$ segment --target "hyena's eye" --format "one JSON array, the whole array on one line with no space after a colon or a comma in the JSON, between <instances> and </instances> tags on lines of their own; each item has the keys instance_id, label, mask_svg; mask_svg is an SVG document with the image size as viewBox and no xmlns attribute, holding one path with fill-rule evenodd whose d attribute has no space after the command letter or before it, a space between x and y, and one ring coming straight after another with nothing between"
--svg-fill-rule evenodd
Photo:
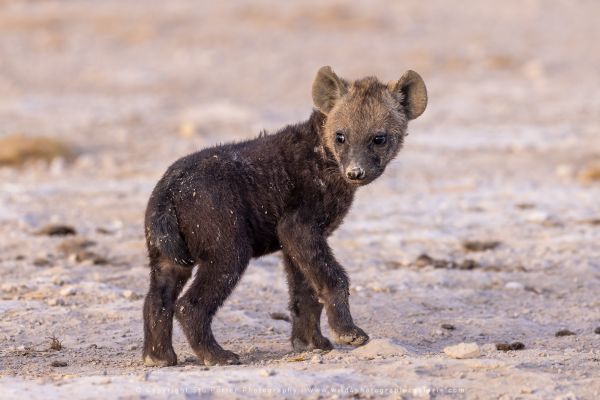
<instances>
[{"instance_id":1,"label":"hyena's eye","mask_svg":"<svg viewBox=\"0 0 600 400\"><path fill-rule=\"evenodd\" d=\"M340 144L342 144L344 143L346 139L344 133L340 131L339 131L337 132L336 133L336 142Z\"/></svg>"},{"instance_id":2,"label":"hyena's eye","mask_svg":"<svg viewBox=\"0 0 600 400\"><path fill-rule=\"evenodd\" d=\"M386 143L387 139L387 135L383 134L377 134L373 139L373 143L376 145L382 145Z\"/></svg>"}]
</instances>

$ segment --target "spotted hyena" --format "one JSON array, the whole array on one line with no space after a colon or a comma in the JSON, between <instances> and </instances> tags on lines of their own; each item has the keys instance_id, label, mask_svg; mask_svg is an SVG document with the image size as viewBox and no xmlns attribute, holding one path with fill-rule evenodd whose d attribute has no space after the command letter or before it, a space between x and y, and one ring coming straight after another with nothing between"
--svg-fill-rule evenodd
<instances>
[{"instance_id":1,"label":"spotted hyena","mask_svg":"<svg viewBox=\"0 0 600 400\"><path fill-rule=\"evenodd\" d=\"M332 349L332 344L320 331L320 316L324 307L334 339L340 343L358 346L368 342L368 335L354 323L349 306L349 279L342 265L335 258L326 240L340 224L350 208L356 190L378 178L401 148L407 131L407 123L424 112L427 102L426 86L417 72L408 70L399 80L385 84L372 77L349 81L339 78L330 67L323 67L318 72L311 89L315 108L307 121L285 127L278 132L240 143L215 146L181 158L168 169L153 191L146 212L145 231L150 262L150 287L144 303L144 339L143 360L148 365L174 365L178 361L172 346L172 319L176 317L196 355L207 365L239 363L238 356L218 345L211 329L212 318L239 281L251 258L281 251L288 279L292 322L291 344L295 350ZM195 266L197 271L186 293L179 297Z\"/></svg>"}]
</instances>

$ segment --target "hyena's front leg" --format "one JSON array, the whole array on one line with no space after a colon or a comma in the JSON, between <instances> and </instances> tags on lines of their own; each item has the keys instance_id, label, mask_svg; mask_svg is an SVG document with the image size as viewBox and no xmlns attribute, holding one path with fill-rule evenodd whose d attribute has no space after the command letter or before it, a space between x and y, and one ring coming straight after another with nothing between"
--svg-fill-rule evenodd
<instances>
[{"instance_id":1,"label":"hyena's front leg","mask_svg":"<svg viewBox=\"0 0 600 400\"><path fill-rule=\"evenodd\" d=\"M278 227L278 235L284 251L296 264L315 290L319 298L324 304L329 324L337 342L357 346L365 344L369 338L363 330L354 324L349 307L349 281L346 273L342 266L338 263L329 247L323 234L319 231L318 224L308 224L296 215L293 215L282 219Z\"/></svg>"},{"instance_id":2,"label":"hyena's front leg","mask_svg":"<svg viewBox=\"0 0 600 400\"><path fill-rule=\"evenodd\" d=\"M294 261L286 254L284 254L284 260L289 288L290 301L289 306L292 318L292 331L291 340L294 350L299 351L303 351L315 349L331 350L333 347L330 341L322 335L320 327L320 320L323 307L323 304L318 301L318 295Z\"/></svg>"}]
</instances>

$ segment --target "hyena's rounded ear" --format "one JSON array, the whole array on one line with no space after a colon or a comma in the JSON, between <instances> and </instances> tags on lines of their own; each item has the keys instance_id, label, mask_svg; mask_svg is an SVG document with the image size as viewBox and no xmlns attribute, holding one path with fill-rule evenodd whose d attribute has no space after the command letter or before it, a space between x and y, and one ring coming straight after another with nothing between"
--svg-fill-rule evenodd
<instances>
[{"instance_id":1,"label":"hyena's rounded ear","mask_svg":"<svg viewBox=\"0 0 600 400\"><path fill-rule=\"evenodd\" d=\"M414 71L408 69L397 82L390 83L389 88L393 95L399 100L405 111L408 118L412 120L418 117L425 111L427 104L427 92L425 84L420 75Z\"/></svg>"},{"instance_id":2,"label":"hyena's rounded ear","mask_svg":"<svg viewBox=\"0 0 600 400\"><path fill-rule=\"evenodd\" d=\"M329 66L324 66L319 69L312 86L312 96L315 107L325 114L328 114L330 110L334 107L336 101L347 92L347 84L343 79L339 78Z\"/></svg>"}]
</instances>

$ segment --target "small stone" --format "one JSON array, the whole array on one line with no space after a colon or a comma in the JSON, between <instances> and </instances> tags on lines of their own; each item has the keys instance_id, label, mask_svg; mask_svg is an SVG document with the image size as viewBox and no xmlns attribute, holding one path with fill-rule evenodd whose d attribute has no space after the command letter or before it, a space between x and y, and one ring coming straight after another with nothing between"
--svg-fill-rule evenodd
<instances>
[{"instance_id":1,"label":"small stone","mask_svg":"<svg viewBox=\"0 0 600 400\"><path fill-rule=\"evenodd\" d=\"M465 260L458 264L456 267L461 270L472 270L481 267L479 263L474 260L470 259L465 259Z\"/></svg>"},{"instance_id":2,"label":"small stone","mask_svg":"<svg viewBox=\"0 0 600 400\"><path fill-rule=\"evenodd\" d=\"M47 300L47 305L52 306L61 306L65 304L65 302L63 299L59 299L53 298Z\"/></svg>"},{"instance_id":3,"label":"small stone","mask_svg":"<svg viewBox=\"0 0 600 400\"><path fill-rule=\"evenodd\" d=\"M525 345L521 342L514 342L510 344L508 343L500 343L496 344L496 349L499 351L505 351L503 352L521 350L525 348Z\"/></svg>"},{"instance_id":4,"label":"small stone","mask_svg":"<svg viewBox=\"0 0 600 400\"><path fill-rule=\"evenodd\" d=\"M505 284L505 288L507 289L514 290L524 290L526 286L519 282L511 281Z\"/></svg>"},{"instance_id":5,"label":"small stone","mask_svg":"<svg viewBox=\"0 0 600 400\"><path fill-rule=\"evenodd\" d=\"M352 354L358 357L367 358L374 358L377 356L390 357L401 356L406 354L407 352L405 348L399 345L390 339L371 339L366 345L359 347L352 351Z\"/></svg>"},{"instance_id":6,"label":"small stone","mask_svg":"<svg viewBox=\"0 0 600 400\"><path fill-rule=\"evenodd\" d=\"M94 252L90 251L81 251L71 255L69 259L79 263L91 264L96 265L105 265L109 263L108 259Z\"/></svg>"},{"instance_id":7,"label":"small stone","mask_svg":"<svg viewBox=\"0 0 600 400\"><path fill-rule=\"evenodd\" d=\"M434 263L434 259L428 255L426 254L422 254L416 259L415 263L415 267L422 268L433 264Z\"/></svg>"},{"instance_id":8,"label":"small stone","mask_svg":"<svg viewBox=\"0 0 600 400\"><path fill-rule=\"evenodd\" d=\"M600 162L594 162L596 163L591 163L577 172L577 178L581 183L588 184L600 181Z\"/></svg>"},{"instance_id":9,"label":"small stone","mask_svg":"<svg viewBox=\"0 0 600 400\"><path fill-rule=\"evenodd\" d=\"M454 325L446 323L442 323L444 324L441 324L441 328L447 330L454 330L456 329Z\"/></svg>"},{"instance_id":10,"label":"small stone","mask_svg":"<svg viewBox=\"0 0 600 400\"><path fill-rule=\"evenodd\" d=\"M597 327L594 331L594 333L599 334L600 334L600 327Z\"/></svg>"},{"instance_id":11,"label":"small stone","mask_svg":"<svg viewBox=\"0 0 600 400\"><path fill-rule=\"evenodd\" d=\"M129 290L126 290L122 292L122 296L127 299L132 299L134 297L135 293L133 291Z\"/></svg>"},{"instance_id":12,"label":"small stone","mask_svg":"<svg viewBox=\"0 0 600 400\"><path fill-rule=\"evenodd\" d=\"M296 355L288 358L287 361L292 362L301 362L306 361L306 357L304 355L300 354L301 355Z\"/></svg>"},{"instance_id":13,"label":"small stone","mask_svg":"<svg viewBox=\"0 0 600 400\"><path fill-rule=\"evenodd\" d=\"M463 249L470 252L479 252L496 249L502 242L496 241L485 241L473 240L463 241L462 245Z\"/></svg>"},{"instance_id":14,"label":"small stone","mask_svg":"<svg viewBox=\"0 0 600 400\"><path fill-rule=\"evenodd\" d=\"M51 280L51 282L55 285L59 286L63 286L65 282L62 277L58 276L53 276Z\"/></svg>"},{"instance_id":15,"label":"small stone","mask_svg":"<svg viewBox=\"0 0 600 400\"><path fill-rule=\"evenodd\" d=\"M33 260L33 265L39 267L47 266L50 265L50 261L46 258L42 257L38 257Z\"/></svg>"},{"instance_id":16,"label":"small stone","mask_svg":"<svg viewBox=\"0 0 600 400\"><path fill-rule=\"evenodd\" d=\"M64 361L53 361L51 364L52 367L64 367L68 366L68 363Z\"/></svg>"},{"instance_id":17,"label":"small stone","mask_svg":"<svg viewBox=\"0 0 600 400\"><path fill-rule=\"evenodd\" d=\"M502 351L506 352L510 350L511 348L509 343L498 343L496 344L496 348L498 351Z\"/></svg>"},{"instance_id":18,"label":"small stone","mask_svg":"<svg viewBox=\"0 0 600 400\"><path fill-rule=\"evenodd\" d=\"M517 209L526 210L533 209L537 206L535 204L531 203L518 203L514 205Z\"/></svg>"},{"instance_id":19,"label":"small stone","mask_svg":"<svg viewBox=\"0 0 600 400\"><path fill-rule=\"evenodd\" d=\"M555 335L556 337L560 337L567 336L576 335L575 333L567 329L563 329L556 332Z\"/></svg>"},{"instance_id":20,"label":"small stone","mask_svg":"<svg viewBox=\"0 0 600 400\"><path fill-rule=\"evenodd\" d=\"M514 342L510 344L510 349L514 351L521 350L525 348L525 345L521 342Z\"/></svg>"},{"instance_id":21,"label":"small stone","mask_svg":"<svg viewBox=\"0 0 600 400\"><path fill-rule=\"evenodd\" d=\"M96 231L101 234L108 235L113 235L119 232L123 227L123 222L119 220L114 220L116 221L112 221L109 225L101 226L97 227Z\"/></svg>"},{"instance_id":22,"label":"small stone","mask_svg":"<svg viewBox=\"0 0 600 400\"><path fill-rule=\"evenodd\" d=\"M247 347L246 352L248 353L252 353L257 351L257 347L253 345L251 345Z\"/></svg>"},{"instance_id":23,"label":"small stone","mask_svg":"<svg viewBox=\"0 0 600 400\"><path fill-rule=\"evenodd\" d=\"M60 293L61 296L71 296L76 294L77 292L77 291L74 287L70 286L61 290Z\"/></svg>"},{"instance_id":24,"label":"small stone","mask_svg":"<svg viewBox=\"0 0 600 400\"><path fill-rule=\"evenodd\" d=\"M385 293L390 292L390 288L382 285L377 282L371 282L367 284L367 288L372 291L374 292L381 293Z\"/></svg>"},{"instance_id":25,"label":"small stone","mask_svg":"<svg viewBox=\"0 0 600 400\"><path fill-rule=\"evenodd\" d=\"M191 122L182 122L179 126L179 135L184 138L189 138L193 136L195 134L196 130L196 126Z\"/></svg>"},{"instance_id":26,"label":"small stone","mask_svg":"<svg viewBox=\"0 0 600 400\"><path fill-rule=\"evenodd\" d=\"M322 359L319 355L315 355L311 358L310 362L314 364L320 364L322 363Z\"/></svg>"},{"instance_id":27,"label":"small stone","mask_svg":"<svg viewBox=\"0 0 600 400\"><path fill-rule=\"evenodd\" d=\"M76 231L74 227L68 225L58 224L51 224L47 225L35 232L36 235L59 236L75 235Z\"/></svg>"},{"instance_id":28,"label":"small stone","mask_svg":"<svg viewBox=\"0 0 600 400\"><path fill-rule=\"evenodd\" d=\"M444 353L452 358L459 359L475 358L479 357L481 353L479 346L475 343L459 343L459 344L451 346L444 348Z\"/></svg>"},{"instance_id":29,"label":"small stone","mask_svg":"<svg viewBox=\"0 0 600 400\"><path fill-rule=\"evenodd\" d=\"M17 291L19 287L19 286L15 284L5 283L0 286L0 290L1 290L8 293Z\"/></svg>"},{"instance_id":30,"label":"small stone","mask_svg":"<svg viewBox=\"0 0 600 400\"><path fill-rule=\"evenodd\" d=\"M96 242L90 240L83 237L77 237L73 238L67 239L60 243L57 247L57 251L67 256L78 253L85 249L87 249L96 245Z\"/></svg>"},{"instance_id":31,"label":"small stone","mask_svg":"<svg viewBox=\"0 0 600 400\"><path fill-rule=\"evenodd\" d=\"M274 370L270 370L264 369L259 371L259 375L264 377L268 377L276 375L276 373Z\"/></svg>"},{"instance_id":32,"label":"small stone","mask_svg":"<svg viewBox=\"0 0 600 400\"><path fill-rule=\"evenodd\" d=\"M574 169L572 165L566 164L560 164L555 168L555 172L557 176L561 178L568 179L572 178L574 174Z\"/></svg>"},{"instance_id":33,"label":"small stone","mask_svg":"<svg viewBox=\"0 0 600 400\"><path fill-rule=\"evenodd\" d=\"M288 322L291 322L289 315L285 313L279 312L273 312L268 315L274 320L280 320Z\"/></svg>"},{"instance_id":34,"label":"small stone","mask_svg":"<svg viewBox=\"0 0 600 400\"><path fill-rule=\"evenodd\" d=\"M550 219L550 215L544 211L536 210L537 211L532 211L527 214L526 217L527 221L535 223L543 223Z\"/></svg>"}]
</instances>

